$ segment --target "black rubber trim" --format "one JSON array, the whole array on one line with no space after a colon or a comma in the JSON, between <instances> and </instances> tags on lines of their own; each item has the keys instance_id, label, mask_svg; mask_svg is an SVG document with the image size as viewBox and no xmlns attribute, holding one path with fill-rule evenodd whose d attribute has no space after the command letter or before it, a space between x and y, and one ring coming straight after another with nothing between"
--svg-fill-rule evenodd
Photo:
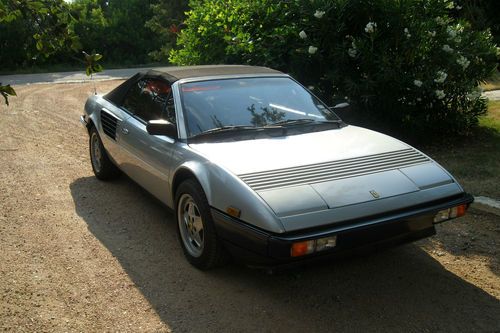
<instances>
[{"instance_id":1,"label":"black rubber trim","mask_svg":"<svg viewBox=\"0 0 500 333\"><path fill-rule=\"evenodd\" d=\"M218 236L226 243L228 248L233 254L246 260L256 262L260 264L283 264L346 251L386 243L401 243L435 235L433 220L436 212L463 204L469 204L473 202L473 197L465 193L457 197L449 198L444 203L443 200L414 207L410 210L398 211L397 213L373 216L355 220L340 224L330 225L320 229L289 233L278 234L267 232L238 219L234 218L215 208L211 208L213 218ZM297 258L290 258L290 247L293 242L321 238L337 234L337 246L331 250Z\"/></svg>"},{"instance_id":2,"label":"black rubber trim","mask_svg":"<svg viewBox=\"0 0 500 333\"><path fill-rule=\"evenodd\" d=\"M276 237L293 241L317 238L329 234L362 227L368 227L372 225L377 225L381 223L412 218L425 215L434 214L438 211L464 204L470 205L474 200L472 195L465 193L464 194L443 200L439 200L400 210L388 212L361 218L338 223L320 228L305 229L276 235Z\"/></svg>"},{"instance_id":3,"label":"black rubber trim","mask_svg":"<svg viewBox=\"0 0 500 333\"><path fill-rule=\"evenodd\" d=\"M216 231L219 237L228 242L233 243L238 246L267 257L267 246L270 233L268 233L234 218L214 208L211 208L212 216L216 227Z\"/></svg>"}]
</instances>

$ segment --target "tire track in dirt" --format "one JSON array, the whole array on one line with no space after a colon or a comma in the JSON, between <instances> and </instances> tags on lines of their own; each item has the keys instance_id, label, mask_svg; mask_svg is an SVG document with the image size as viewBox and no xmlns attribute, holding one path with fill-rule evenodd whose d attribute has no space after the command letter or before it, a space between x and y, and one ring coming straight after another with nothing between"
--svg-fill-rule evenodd
<instances>
[{"instance_id":1,"label":"tire track in dirt","mask_svg":"<svg viewBox=\"0 0 500 333\"><path fill-rule=\"evenodd\" d=\"M77 120L85 98L63 98L64 95L81 95L82 87L77 85L27 86L16 88L22 99L19 107L12 102L13 116L0 118L4 136L15 133L17 150L1 158L4 179L9 178L1 185L5 190L1 201L5 229L10 231L2 233L2 252L6 261L4 267L17 267L16 271L2 271L2 277L9 285L2 285L2 305L7 307L2 313L12 316L11 329L30 331L34 328L44 331L63 330L128 330L135 321L128 320L126 325L108 325L113 320L120 319L125 323L127 308L119 304L114 306L115 312L110 317L108 307L116 301L122 301L130 307L134 302L139 309L148 307L141 294L136 292L122 293L120 297L111 297L110 294L124 289L128 290L132 284L106 249L88 232L86 224L81 222L74 210L74 204L69 185L75 178L88 176L89 168L86 149L86 138ZM154 312L146 312L133 327L166 328L158 319L154 320ZM96 280L106 281L106 276L111 278L108 282L97 284ZM64 114L68 108L73 111L68 115ZM23 236L21 241L12 235Z\"/></svg>"}]
</instances>

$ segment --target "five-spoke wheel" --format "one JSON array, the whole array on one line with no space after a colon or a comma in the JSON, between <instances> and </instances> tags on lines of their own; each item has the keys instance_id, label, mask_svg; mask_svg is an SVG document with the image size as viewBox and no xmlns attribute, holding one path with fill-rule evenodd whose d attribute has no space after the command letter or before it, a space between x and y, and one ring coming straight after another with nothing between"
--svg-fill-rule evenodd
<instances>
[{"instance_id":1,"label":"five-spoke wheel","mask_svg":"<svg viewBox=\"0 0 500 333\"><path fill-rule=\"evenodd\" d=\"M93 171L95 175L98 179L105 180L114 179L120 174L119 170L113 163L109 158L107 154L97 131L93 125L89 131L89 143L90 157Z\"/></svg>"},{"instance_id":2,"label":"five-spoke wheel","mask_svg":"<svg viewBox=\"0 0 500 333\"><path fill-rule=\"evenodd\" d=\"M202 217L196 204L190 194L184 194L180 197L178 213L179 229L183 243L190 254L195 257L199 257L203 253L204 243L204 233Z\"/></svg>"},{"instance_id":3,"label":"five-spoke wheel","mask_svg":"<svg viewBox=\"0 0 500 333\"><path fill-rule=\"evenodd\" d=\"M197 268L205 270L224 264L227 260L228 256L220 240L218 239L207 199L201 186L195 179L187 179L180 184L176 192L175 200L176 204L176 214L179 238L185 255L188 261Z\"/></svg>"}]
</instances>

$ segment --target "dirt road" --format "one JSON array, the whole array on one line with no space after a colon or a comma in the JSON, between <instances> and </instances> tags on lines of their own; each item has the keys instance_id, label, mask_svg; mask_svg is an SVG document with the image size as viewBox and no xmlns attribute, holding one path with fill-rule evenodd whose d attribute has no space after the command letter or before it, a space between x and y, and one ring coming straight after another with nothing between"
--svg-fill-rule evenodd
<instances>
[{"instance_id":1,"label":"dirt road","mask_svg":"<svg viewBox=\"0 0 500 333\"><path fill-rule=\"evenodd\" d=\"M437 332L500 331L500 224L497 216L473 209L467 217L439 226L437 237L374 254L270 275L235 265L208 272L198 271L185 262L176 238L172 214L126 177L110 183L99 182L93 177L88 156L87 139L78 122L84 102L91 90L90 84L52 84L46 85L16 86L18 97L11 98L11 107L0 106L0 331L36 332L143 332L349 332L372 331ZM117 85L117 81L98 82L98 90L106 91Z\"/></svg>"}]
</instances>

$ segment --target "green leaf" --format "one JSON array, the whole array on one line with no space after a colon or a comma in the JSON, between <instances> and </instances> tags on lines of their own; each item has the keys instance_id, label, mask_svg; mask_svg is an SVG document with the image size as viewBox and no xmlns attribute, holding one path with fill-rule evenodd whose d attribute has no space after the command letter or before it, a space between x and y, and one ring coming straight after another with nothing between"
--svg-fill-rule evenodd
<instances>
[{"instance_id":1,"label":"green leaf","mask_svg":"<svg viewBox=\"0 0 500 333\"><path fill-rule=\"evenodd\" d=\"M4 98L5 102L5 104L8 106L9 105L8 96L6 93L2 92L1 93Z\"/></svg>"},{"instance_id":2,"label":"green leaf","mask_svg":"<svg viewBox=\"0 0 500 333\"><path fill-rule=\"evenodd\" d=\"M101 72L103 71L103 67L99 64L95 64L93 67L93 70L96 74L97 72Z\"/></svg>"},{"instance_id":3,"label":"green leaf","mask_svg":"<svg viewBox=\"0 0 500 333\"><path fill-rule=\"evenodd\" d=\"M43 47L43 42L42 44L41 40L38 40L36 43L36 47L38 51L42 51Z\"/></svg>"},{"instance_id":4,"label":"green leaf","mask_svg":"<svg viewBox=\"0 0 500 333\"><path fill-rule=\"evenodd\" d=\"M8 95L17 96L16 92L15 91L10 85L2 86L0 82L0 92L8 94Z\"/></svg>"},{"instance_id":5,"label":"green leaf","mask_svg":"<svg viewBox=\"0 0 500 333\"><path fill-rule=\"evenodd\" d=\"M9 104L8 97L8 95L17 96L17 95L15 91L10 85L2 86L0 82L0 92L3 97L4 97L5 103L8 107Z\"/></svg>"}]
</instances>

